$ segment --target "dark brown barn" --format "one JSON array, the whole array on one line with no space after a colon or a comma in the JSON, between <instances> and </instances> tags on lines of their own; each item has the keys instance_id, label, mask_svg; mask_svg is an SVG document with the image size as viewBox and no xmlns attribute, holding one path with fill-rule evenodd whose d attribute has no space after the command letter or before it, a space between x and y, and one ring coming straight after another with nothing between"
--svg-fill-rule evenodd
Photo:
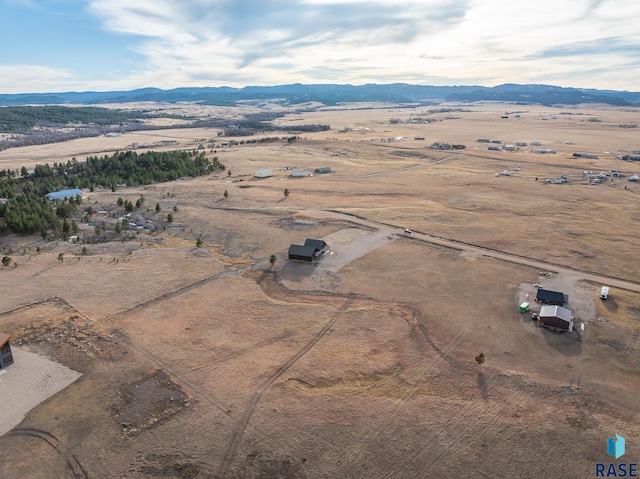
<instances>
[{"instance_id":1,"label":"dark brown barn","mask_svg":"<svg viewBox=\"0 0 640 479\"><path fill-rule=\"evenodd\" d=\"M561 306L553 305L542 305L539 315L539 321L541 326L564 331L572 331L573 327L573 319L571 313L571 311Z\"/></svg>"}]
</instances>

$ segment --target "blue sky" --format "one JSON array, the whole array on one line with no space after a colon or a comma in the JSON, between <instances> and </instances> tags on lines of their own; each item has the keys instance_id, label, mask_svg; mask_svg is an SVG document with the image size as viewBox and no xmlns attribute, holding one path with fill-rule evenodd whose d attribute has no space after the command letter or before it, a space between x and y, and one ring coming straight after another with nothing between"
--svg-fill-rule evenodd
<instances>
[{"instance_id":1,"label":"blue sky","mask_svg":"<svg viewBox=\"0 0 640 479\"><path fill-rule=\"evenodd\" d=\"M502 83L543 83L563 86L640 91L640 49L640 2L633 0L348 0L83 0L0 0L0 93L125 90L151 86L165 89L189 86L222 86L271 85L291 83L345 83L356 84L401 82L431 85L474 84L492 86Z\"/></svg>"}]
</instances>

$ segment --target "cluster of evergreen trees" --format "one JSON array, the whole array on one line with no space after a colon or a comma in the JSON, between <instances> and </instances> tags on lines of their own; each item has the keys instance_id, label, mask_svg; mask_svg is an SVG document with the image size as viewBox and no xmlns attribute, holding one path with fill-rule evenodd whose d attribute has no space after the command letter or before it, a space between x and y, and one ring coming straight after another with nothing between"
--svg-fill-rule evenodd
<instances>
[{"instance_id":1,"label":"cluster of evergreen trees","mask_svg":"<svg viewBox=\"0 0 640 479\"><path fill-rule=\"evenodd\" d=\"M78 162L75 158L64 163L37 165L32 175L23 167L20 171L6 170L0 171L0 198L7 198L6 204L0 204L0 233L10 231L20 234L31 234L40 232L44 238L50 228L60 231L67 219L75 215L80 199L72 199L55 205L55 209L45 197L46 193L67 188L82 188L92 190L98 186L108 187L115 191L118 185L125 184L131 186L173 180L186 176L199 176L226 169L215 157L211 161L201 152L188 151L146 152L139 154L133 151L126 151L100 157L88 157L86 162Z\"/></svg>"},{"instance_id":2,"label":"cluster of evergreen trees","mask_svg":"<svg viewBox=\"0 0 640 479\"><path fill-rule=\"evenodd\" d=\"M88 157L83 166L85 175L93 179L93 183L114 189L119 184L136 185L175 180L185 176L195 177L204 175L214 170L225 170L224 166L218 160L216 156L210 161L203 152L197 153L193 151L146 152L139 154L133 150L125 152L118 152L111 156L97 157Z\"/></svg>"},{"instance_id":3,"label":"cluster of evergreen trees","mask_svg":"<svg viewBox=\"0 0 640 479\"><path fill-rule=\"evenodd\" d=\"M34 182L20 181L19 190L15 190L15 184L9 190L10 194L6 203L0 206L0 217L4 218L4 222L0 223L0 233L12 232L26 235L40 233L43 238L47 237L48 230L52 228L57 231L61 230L65 233L69 232L69 224L67 220L75 215L81 201L80 197L72 198L56 203L55 209L49 200L41 194ZM0 184L5 186L6 181Z\"/></svg>"}]
</instances>

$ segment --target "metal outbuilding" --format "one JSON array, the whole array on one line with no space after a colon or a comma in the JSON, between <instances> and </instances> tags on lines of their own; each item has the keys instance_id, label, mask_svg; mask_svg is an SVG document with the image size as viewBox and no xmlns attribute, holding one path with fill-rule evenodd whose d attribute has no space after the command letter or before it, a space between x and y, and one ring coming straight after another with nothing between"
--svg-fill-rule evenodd
<instances>
[{"instance_id":1,"label":"metal outbuilding","mask_svg":"<svg viewBox=\"0 0 640 479\"><path fill-rule=\"evenodd\" d=\"M573 155L574 158L579 158L594 159L598 159L598 155L590 153L580 152L574 152Z\"/></svg>"},{"instance_id":2,"label":"metal outbuilding","mask_svg":"<svg viewBox=\"0 0 640 479\"><path fill-rule=\"evenodd\" d=\"M568 302L568 298L564 293L543 289L537 289L536 300L537 301L544 304L549 304L553 305L564 306Z\"/></svg>"},{"instance_id":3,"label":"metal outbuilding","mask_svg":"<svg viewBox=\"0 0 640 479\"><path fill-rule=\"evenodd\" d=\"M571 311L561 306L553 305L545 305L541 307L539 315L539 321L541 326L564 331L572 331L573 327L573 318L571 314Z\"/></svg>"},{"instance_id":4,"label":"metal outbuilding","mask_svg":"<svg viewBox=\"0 0 640 479\"><path fill-rule=\"evenodd\" d=\"M293 169L290 175L292 177L306 177L307 175L307 174L306 170L302 169Z\"/></svg>"},{"instance_id":5,"label":"metal outbuilding","mask_svg":"<svg viewBox=\"0 0 640 479\"><path fill-rule=\"evenodd\" d=\"M274 176L273 170L269 169L260 169L262 170L257 170L254 175L257 178L265 178Z\"/></svg>"},{"instance_id":6,"label":"metal outbuilding","mask_svg":"<svg viewBox=\"0 0 640 479\"><path fill-rule=\"evenodd\" d=\"M51 201L62 201L68 199L74 198L78 196L82 197L82 189L74 189L62 190L55 192L51 192L44 196Z\"/></svg>"}]
</instances>

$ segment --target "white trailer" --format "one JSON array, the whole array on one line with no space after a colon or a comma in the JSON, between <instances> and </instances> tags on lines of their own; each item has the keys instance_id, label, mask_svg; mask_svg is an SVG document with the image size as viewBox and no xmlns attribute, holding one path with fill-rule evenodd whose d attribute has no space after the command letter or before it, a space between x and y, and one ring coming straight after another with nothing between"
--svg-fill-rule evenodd
<instances>
[{"instance_id":1,"label":"white trailer","mask_svg":"<svg viewBox=\"0 0 640 479\"><path fill-rule=\"evenodd\" d=\"M602 286L601 288L600 297L602 300L606 300L608 297L609 291L609 287L607 286Z\"/></svg>"}]
</instances>

